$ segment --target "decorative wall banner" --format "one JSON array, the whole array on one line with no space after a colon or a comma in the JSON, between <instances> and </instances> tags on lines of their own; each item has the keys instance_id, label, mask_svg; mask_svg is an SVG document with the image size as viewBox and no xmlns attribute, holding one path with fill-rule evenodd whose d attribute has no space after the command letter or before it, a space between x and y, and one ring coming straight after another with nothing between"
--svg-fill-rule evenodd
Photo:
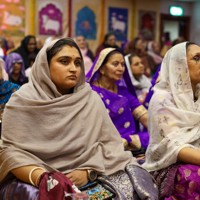
<instances>
[{"instance_id":1,"label":"decorative wall banner","mask_svg":"<svg viewBox=\"0 0 200 200\"><path fill-rule=\"evenodd\" d=\"M149 38L155 38L156 22L156 12L152 11L144 11L140 10L139 13L139 33L142 33L148 35Z\"/></svg>"},{"instance_id":2,"label":"decorative wall banner","mask_svg":"<svg viewBox=\"0 0 200 200\"><path fill-rule=\"evenodd\" d=\"M46 3L42 5L40 3L39 14L39 34L42 35L53 35L58 36L62 35L63 31L62 27L63 19L63 14L62 5L60 5L60 3L56 1L57 2L52 2L50 3L46 2Z\"/></svg>"},{"instance_id":3,"label":"decorative wall banner","mask_svg":"<svg viewBox=\"0 0 200 200\"><path fill-rule=\"evenodd\" d=\"M0 7L0 35L3 36L24 36L25 28L25 5L24 0L1 0Z\"/></svg>"},{"instance_id":4,"label":"decorative wall banner","mask_svg":"<svg viewBox=\"0 0 200 200\"><path fill-rule=\"evenodd\" d=\"M89 47L94 53L100 42L100 39L103 27L104 19L105 12L101 12L104 8L102 7L104 0L94 0L90 1L86 0L72 0L71 9L72 10L71 14L71 37L74 37L78 35L84 35L86 39Z\"/></svg>"},{"instance_id":5,"label":"decorative wall banner","mask_svg":"<svg viewBox=\"0 0 200 200\"><path fill-rule=\"evenodd\" d=\"M109 20L108 27L108 31L110 32L114 32L118 41L125 41L127 40L128 28L128 9L126 8L119 8L109 7L108 20Z\"/></svg>"},{"instance_id":6,"label":"decorative wall banner","mask_svg":"<svg viewBox=\"0 0 200 200\"><path fill-rule=\"evenodd\" d=\"M95 13L88 7L86 6L84 7L78 11L77 16L75 30L76 37L77 35L81 35L83 36L87 39L96 39L97 28L96 19Z\"/></svg>"}]
</instances>

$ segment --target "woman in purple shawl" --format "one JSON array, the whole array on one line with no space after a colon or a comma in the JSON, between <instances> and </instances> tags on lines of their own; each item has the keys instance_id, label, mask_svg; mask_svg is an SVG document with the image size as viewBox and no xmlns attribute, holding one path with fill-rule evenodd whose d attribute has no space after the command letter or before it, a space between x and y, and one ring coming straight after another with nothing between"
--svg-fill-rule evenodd
<instances>
[{"instance_id":1,"label":"woman in purple shawl","mask_svg":"<svg viewBox=\"0 0 200 200\"><path fill-rule=\"evenodd\" d=\"M28 78L26 77L25 72L24 63L22 58L20 54L16 53L10 53L6 58L5 65L5 69L9 77L9 80L14 83L20 85L22 85L28 82Z\"/></svg>"},{"instance_id":2,"label":"woman in purple shawl","mask_svg":"<svg viewBox=\"0 0 200 200\"><path fill-rule=\"evenodd\" d=\"M114 48L107 48L102 50L99 55L91 69L87 75L87 78L90 83L92 87L100 96L103 101L112 120L120 134L124 143L125 150L131 150L135 156L138 151L144 150L148 147L149 137L148 132L142 131L140 129L139 122L147 128L147 111L137 98L136 94L131 82L129 75L125 66L125 62L123 54L118 50ZM126 85L130 85L127 88Z\"/></svg>"}]
</instances>

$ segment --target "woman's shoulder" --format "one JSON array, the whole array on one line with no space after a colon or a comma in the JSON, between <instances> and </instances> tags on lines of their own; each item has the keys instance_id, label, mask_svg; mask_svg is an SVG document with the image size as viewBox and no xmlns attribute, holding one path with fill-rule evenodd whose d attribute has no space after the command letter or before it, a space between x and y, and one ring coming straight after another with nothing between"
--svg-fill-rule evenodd
<instances>
[{"instance_id":1,"label":"woman's shoulder","mask_svg":"<svg viewBox=\"0 0 200 200\"><path fill-rule=\"evenodd\" d=\"M156 91L153 95L150 101L150 103L148 109L150 111L157 110L157 111L161 109L162 111L163 109L164 108L168 106L172 107L176 107L174 101L172 94L168 92L162 92Z\"/></svg>"}]
</instances>

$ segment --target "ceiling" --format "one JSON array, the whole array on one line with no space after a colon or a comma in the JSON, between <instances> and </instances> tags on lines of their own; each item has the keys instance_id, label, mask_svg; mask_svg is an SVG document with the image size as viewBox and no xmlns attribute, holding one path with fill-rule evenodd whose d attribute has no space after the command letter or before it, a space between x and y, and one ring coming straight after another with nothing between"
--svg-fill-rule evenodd
<instances>
[{"instance_id":1,"label":"ceiling","mask_svg":"<svg viewBox=\"0 0 200 200\"><path fill-rule=\"evenodd\" d=\"M188 2L198 2L200 0L175 0L175 1Z\"/></svg>"}]
</instances>

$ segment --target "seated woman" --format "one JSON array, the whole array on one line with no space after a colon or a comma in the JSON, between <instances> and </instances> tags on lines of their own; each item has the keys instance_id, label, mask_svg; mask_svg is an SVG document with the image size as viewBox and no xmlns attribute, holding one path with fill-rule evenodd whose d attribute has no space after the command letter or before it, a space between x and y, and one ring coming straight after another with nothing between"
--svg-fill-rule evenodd
<instances>
[{"instance_id":1,"label":"seated woman","mask_svg":"<svg viewBox=\"0 0 200 200\"><path fill-rule=\"evenodd\" d=\"M12 200L14 195L16 200L37 200L50 199L63 200L66 194L66 187L67 183L71 182L79 188L83 186L89 181L94 181L96 177L109 187L116 195L115 199L157 199L157 190L148 172L140 167L132 156L130 152L124 150L123 144L120 137L109 116L100 98L85 81L85 76L83 60L80 50L75 42L69 38L56 40L44 45L37 56L32 68L32 72L30 77L30 81L13 94L6 106L3 118L2 137L3 143L0 147L0 195L3 200Z\"/></svg>"},{"instance_id":2,"label":"seated woman","mask_svg":"<svg viewBox=\"0 0 200 200\"><path fill-rule=\"evenodd\" d=\"M1 137L1 124L3 113L5 106L12 94L14 92L19 89L20 86L11 82L7 80L5 79L7 79L7 75L5 75L4 66L4 62L0 57L0 139Z\"/></svg>"},{"instance_id":3,"label":"seated woman","mask_svg":"<svg viewBox=\"0 0 200 200\"><path fill-rule=\"evenodd\" d=\"M144 74L149 78L151 78L155 67L155 63L152 57L147 52L147 41L140 37L135 37L135 38L127 43L127 45L124 52L125 52L126 55L130 54L134 54L138 55L141 59L145 69L143 70L145 71Z\"/></svg>"},{"instance_id":4,"label":"seated woman","mask_svg":"<svg viewBox=\"0 0 200 200\"><path fill-rule=\"evenodd\" d=\"M102 43L97 47L96 51L95 56L98 56L101 51L105 48L109 48L109 47L113 48L117 48L118 50L119 46L118 47L117 42L116 37L114 32L109 32L104 35L104 39Z\"/></svg>"},{"instance_id":5,"label":"seated woman","mask_svg":"<svg viewBox=\"0 0 200 200\"><path fill-rule=\"evenodd\" d=\"M92 65L94 60L94 56L92 51L91 51L89 47L88 42L87 42L85 37L81 35L79 35L74 38L74 39L81 51L83 57L85 69L85 71L86 75L89 69L90 69Z\"/></svg>"},{"instance_id":6,"label":"seated woman","mask_svg":"<svg viewBox=\"0 0 200 200\"><path fill-rule=\"evenodd\" d=\"M149 78L144 75L144 66L140 57L135 54L127 54L129 55L125 56L126 65L128 70L131 81L135 89L137 96L137 97L142 104L143 104L148 93L150 86L151 88L151 83Z\"/></svg>"},{"instance_id":7,"label":"seated woman","mask_svg":"<svg viewBox=\"0 0 200 200\"><path fill-rule=\"evenodd\" d=\"M28 82L28 77L26 77L25 72L24 63L22 58L20 54L16 53L9 53L11 54L7 55L5 63L5 69L9 77L9 80L14 83L20 85L20 86Z\"/></svg>"},{"instance_id":8,"label":"seated woman","mask_svg":"<svg viewBox=\"0 0 200 200\"><path fill-rule=\"evenodd\" d=\"M151 80L151 87L150 87L145 99L143 103L143 104L148 111L149 103L152 97L154 92L154 88L155 84L159 82L160 80L160 70L161 66L162 65L158 66L156 71Z\"/></svg>"},{"instance_id":9,"label":"seated woman","mask_svg":"<svg viewBox=\"0 0 200 200\"><path fill-rule=\"evenodd\" d=\"M127 82L127 74L126 70L124 57L122 53L118 50L114 48L106 48L100 52L100 54L93 66L87 75L88 80L92 87L92 89L98 93L103 101L112 120L120 134L124 143L125 150L126 149L133 151L133 155L137 155L138 150L140 153L147 148L149 140L149 136L147 131L141 132L138 121L146 127L148 118L147 111L141 103L140 103L135 95L134 87L131 85L127 88L124 83Z\"/></svg>"},{"instance_id":10,"label":"seated woman","mask_svg":"<svg viewBox=\"0 0 200 200\"><path fill-rule=\"evenodd\" d=\"M200 113L200 89L199 85L200 81L200 47L194 44L185 42L174 46L167 52L161 65L160 80L156 85L154 89L154 93L150 102L149 109L149 120L150 142L146 154L146 160L143 166L153 174L158 183L160 195L159 199L171 200L176 199L182 200L189 199L199 199L200 195Z\"/></svg>"},{"instance_id":11,"label":"seated woman","mask_svg":"<svg viewBox=\"0 0 200 200\"><path fill-rule=\"evenodd\" d=\"M33 35L26 35L21 41L21 43L19 47L12 51L13 52L20 54L23 60L24 64L24 68L27 69L29 66L29 55L34 53L34 54L38 55L37 54L39 51L39 49L37 49L37 44L36 37Z\"/></svg>"},{"instance_id":12,"label":"seated woman","mask_svg":"<svg viewBox=\"0 0 200 200\"><path fill-rule=\"evenodd\" d=\"M155 65L153 69L152 70L152 76L154 76L155 72L156 74L157 69L160 65L162 62L163 57L160 54L161 49L160 48L160 43L154 40L150 41L149 41L147 45L147 54L151 56L153 58Z\"/></svg>"}]
</instances>

